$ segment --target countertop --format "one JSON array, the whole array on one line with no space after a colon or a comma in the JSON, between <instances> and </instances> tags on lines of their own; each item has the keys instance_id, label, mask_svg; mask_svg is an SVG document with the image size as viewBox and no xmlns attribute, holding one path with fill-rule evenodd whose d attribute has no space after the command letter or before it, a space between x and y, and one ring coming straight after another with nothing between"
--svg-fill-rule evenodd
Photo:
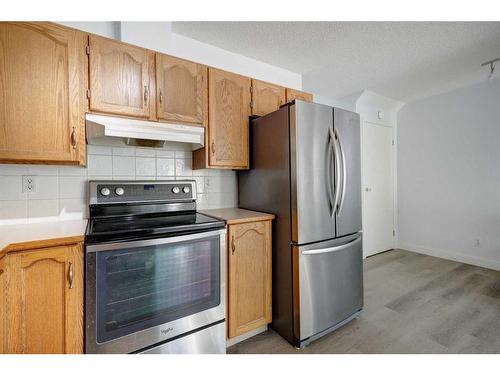
<instances>
[{"instance_id":1,"label":"countertop","mask_svg":"<svg viewBox=\"0 0 500 375\"><path fill-rule=\"evenodd\" d=\"M87 220L73 220L69 221L46 222L8 225L0 225L0 257L7 253L15 251L20 251L53 246L61 246L84 241ZM271 214L253 211L237 208L225 208L221 209L214 209L200 210L199 212L224 220L229 224L233 224L274 219L275 215Z\"/></svg>"},{"instance_id":2,"label":"countertop","mask_svg":"<svg viewBox=\"0 0 500 375\"><path fill-rule=\"evenodd\" d=\"M52 246L67 245L73 243L84 241L84 236L87 223L87 220L72 220L70 221L44 222L0 226L0 257L9 252L27 250Z\"/></svg>"},{"instance_id":3,"label":"countertop","mask_svg":"<svg viewBox=\"0 0 500 375\"><path fill-rule=\"evenodd\" d=\"M275 218L274 214L265 213L243 209L237 208L224 208L220 209L213 209L199 210L199 212L220 219L225 220L229 224L233 224L249 222L255 221L270 220Z\"/></svg>"}]
</instances>

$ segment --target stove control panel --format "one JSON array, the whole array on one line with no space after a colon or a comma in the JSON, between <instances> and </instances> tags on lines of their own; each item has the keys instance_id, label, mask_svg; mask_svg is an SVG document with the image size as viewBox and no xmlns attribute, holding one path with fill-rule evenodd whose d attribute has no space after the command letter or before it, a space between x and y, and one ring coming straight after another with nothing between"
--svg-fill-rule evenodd
<instances>
[{"instance_id":1,"label":"stove control panel","mask_svg":"<svg viewBox=\"0 0 500 375\"><path fill-rule=\"evenodd\" d=\"M196 201L196 182L192 180L175 180L173 181L90 181L90 204L105 204L135 202L155 202L162 201L166 202L185 201Z\"/></svg>"}]
</instances>

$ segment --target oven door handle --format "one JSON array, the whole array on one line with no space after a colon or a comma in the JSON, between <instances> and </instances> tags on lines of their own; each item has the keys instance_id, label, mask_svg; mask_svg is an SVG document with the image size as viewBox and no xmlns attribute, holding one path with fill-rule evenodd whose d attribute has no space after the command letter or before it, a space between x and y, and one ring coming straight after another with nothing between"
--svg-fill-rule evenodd
<instances>
[{"instance_id":1,"label":"oven door handle","mask_svg":"<svg viewBox=\"0 0 500 375\"><path fill-rule=\"evenodd\" d=\"M199 233L161 238L123 242L89 245L86 246L86 252L88 253L133 248L168 244L200 239L214 237L218 237L226 233L226 229L218 229L220 230L215 230Z\"/></svg>"}]
</instances>

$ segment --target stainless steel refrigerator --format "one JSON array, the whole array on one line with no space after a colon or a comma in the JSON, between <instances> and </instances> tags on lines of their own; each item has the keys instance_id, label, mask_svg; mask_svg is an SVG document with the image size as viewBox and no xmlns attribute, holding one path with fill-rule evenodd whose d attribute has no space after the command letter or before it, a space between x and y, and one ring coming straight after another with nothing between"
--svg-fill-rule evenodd
<instances>
[{"instance_id":1,"label":"stainless steel refrigerator","mask_svg":"<svg viewBox=\"0 0 500 375\"><path fill-rule=\"evenodd\" d=\"M348 322L360 313L363 303L360 138L360 123L358 114L340 109L298 100L268 115L252 120L250 128L250 170L238 173L239 207L277 214L273 226L273 329L297 347L302 347Z\"/></svg>"}]
</instances>

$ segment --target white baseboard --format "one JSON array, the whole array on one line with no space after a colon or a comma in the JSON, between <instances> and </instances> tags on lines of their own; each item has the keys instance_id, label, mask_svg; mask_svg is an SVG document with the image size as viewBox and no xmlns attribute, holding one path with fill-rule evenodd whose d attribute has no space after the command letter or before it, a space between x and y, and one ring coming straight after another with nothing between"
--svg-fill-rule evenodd
<instances>
[{"instance_id":1,"label":"white baseboard","mask_svg":"<svg viewBox=\"0 0 500 375\"><path fill-rule=\"evenodd\" d=\"M267 331L268 327L269 326L265 325L260 327L241 335L230 339L227 339L226 343L226 347L229 347L234 345L247 339L263 332Z\"/></svg>"},{"instance_id":2,"label":"white baseboard","mask_svg":"<svg viewBox=\"0 0 500 375\"><path fill-rule=\"evenodd\" d=\"M500 270L500 261L472 256L460 253L456 253L444 250L438 249L433 249L413 244L403 242L399 242L397 248L436 257L460 262L477 266L496 270Z\"/></svg>"}]
</instances>

